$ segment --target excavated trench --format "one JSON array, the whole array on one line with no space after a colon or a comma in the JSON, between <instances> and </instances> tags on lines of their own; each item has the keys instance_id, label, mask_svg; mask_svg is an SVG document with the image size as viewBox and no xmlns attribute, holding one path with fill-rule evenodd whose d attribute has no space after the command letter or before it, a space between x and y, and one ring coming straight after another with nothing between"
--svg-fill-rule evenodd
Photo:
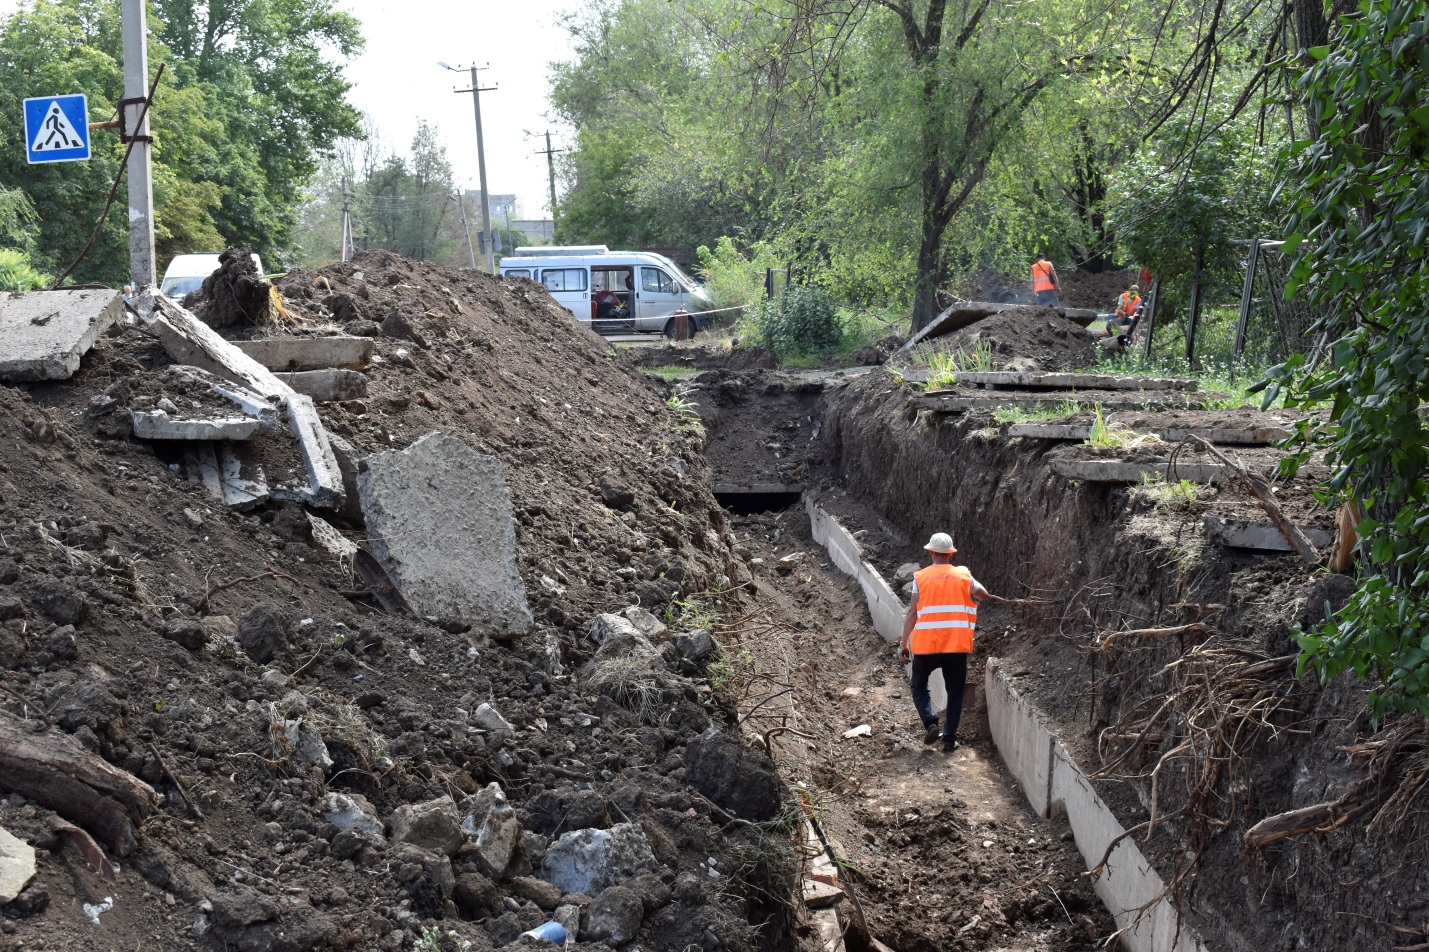
<instances>
[{"instance_id":1,"label":"excavated trench","mask_svg":"<svg viewBox=\"0 0 1429 952\"><path fill-rule=\"evenodd\" d=\"M1342 752L1370 734L1360 685L1339 680L1322 689L1294 679L1295 634L1345 599L1347 579L1304 571L1291 557L1217 545L1207 527L1255 517L1256 505L1233 484L1171 498L1147 488L1080 482L1051 475L1053 460L1089 456L1081 448L1007 438L987 413L942 418L919 412L898 380L878 370L858 379L715 370L695 379L693 395L708 429L707 452L717 484L785 479L847 533L842 554L813 540L807 507L756 509L785 498L723 495L762 617L725 647L747 666L746 733L762 733L784 776L820 805L874 938L895 949L1078 948L1118 932L1126 947L1146 950L1389 947L1424 929L1426 874L1393 844L1423 833L1418 815L1407 810L1390 837L1347 830L1258 849L1245 846L1245 831L1266 817L1330 799L1364 776ZM948 759L925 748L892 647L873 630L878 620L869 572L900 588L924 538L937 530L952 530L963 559L993 592L1015 601L982 612L964 716L965 747ZM1276 492L1287 514L1306 525L1326 521L1309 491L1321 470L1313 466ZM1252 469L1273 469L1274 451L1247 449L1235 454Z\"/></svg>"}]
</instances>

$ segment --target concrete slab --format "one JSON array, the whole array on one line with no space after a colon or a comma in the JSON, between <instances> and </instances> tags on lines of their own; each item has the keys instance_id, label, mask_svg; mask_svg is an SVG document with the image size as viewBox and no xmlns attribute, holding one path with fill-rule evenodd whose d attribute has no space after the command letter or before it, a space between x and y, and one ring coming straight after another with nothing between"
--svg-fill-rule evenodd
<instances>
[{"instance_id":1,"label":"concrete slab","mask_svg":"<svg viewBox=\"0 0 1429 952\"><path fill-rule=\"evenodd\" d=\"M309 481L306 497L308 504L322 508L342 508L345 498L342 476L325 430L321 423L311 397L292 393L284 399L290 425L299 443Z\"/></svg>"},{"instance_id":2,"label":"concrete slab","mask_svg":"<svg viewBox=\"0 0 1429 952\"><path fill-rule=\"evenodd\" d=\"M844 896L844 891L841 887L810 879L805 879L802 884L802 895L805 906L811 909L829 908L837 904Z\"/></svg>"},{"instance_id":3,"label":"concrete slab","mask_svg":"<svg viewBox=\"0 0 1429 952\"><path fill-rule=\"evenodd\" d=\"M1277 426L1245 429L1166 427L1136 427L1137 432L1151 433L1168 442L1180 442L1190 436L1197 436L1214 444L1229 445L1269 445L1290 435L1290 430ZM1092 429L1091 425L1019 423L1008 425L1005 432L1008 437L1013 437L1057 441L1082 441L1089 437Z\"/></svg>"},{"instance_id":4,"label":"concrete slab","mask_svg":"<svg viewBox=\"0 0 1429 952\"><path fill-rule=\"evenodd\" d=\"M291 373L278 373L274 375L298 393L308 396L319 402L329 402L354 399L366 396L369 379L365 374L352 370L336 369L306 371Z\"/></svg>"},{"instance_id":5,"label":"concrete slab","mask_svg":"<svg viewBox=\"0 0 1429 952\"><path fill-rule=\"evenodd\" d=\"M188 479L203 485L214 499L228 507L240 511L253 508L268 499L269 493L261 468L256 466L247 467L231 447L223 443L196 441L185 445L184 464Z\"/></svg>"},{"instance_id":6,"label":"concrete slab","mask_svg":"<svg viewBox=\"0 0 1429 952\"><path fill-rule=\"evenodd\" d=\"M149 411L130 411L134 436L141 439L162 440L245 440L251 438L260 428L259 420L249 417L239 417L204 419L175 419L163 410Z\"/></svg>"},{"instance_id":7,"label":"concrete slab","mask_svg":"<svg viewBox=\"0 0 1429 952\"><path fill-rule=\"evenodd\" d=\"M169 372L206 385L216 394L230 400L243 412L259 421L259 430L264 433L275 433L280 429L277 410L272 399L260 396L198 367L177 364L169 366Z\"/></svg>"},{"instance_id":8,"label":"concrete slab","mask_svg":"<svg viewBox=\"0 0 1429 952\"><path fill-rule=\"evenodd\" d=\"M1031 394L1010 392L995 396L966 397L934 392L910 397L911 402L915 407L938 413L961 413L973 410L1015 408L1038 411L1059 409L1063 404L1077 400L1077 394L1035 396ZM1099 405L1105 411L1149 411L1173 409L1204 409L1204 400L1172 392L1163 396L1147 395L1138 399L1082 401L1081 408L1089 410Z\"/></svg>"},{"instance_id":9,"label":"concrete slab","mask_svg":"<svg viewBox=\"0 0 1429 952\"><path fill-rule=\"evenodd\" d=\"M0 907L8 904L22 892L36 873L36 853L32 846L0 827Z\"/></svg>"},{"instance_id":10,"label":"concrete slab","mask_svg":"<svg viewBox=\"0 0 1429 952\"><path fill-rule=\"evenodd\" d=\"M269 370L292 372L340 368L360 371L369 364L375 342L370 338L350 336L330 336L326 337L282 337L233 342L236 347Z\"/></svg>"},{"instance_id":11,"label":"concrete slab","mask_svg":"<svg viewBox=\"0 0 1429 952\"><path fill-rule=\"evenodd\" d=\"M291 388L281 382L268 370L200 321L189 312L163 295L146 288L136 298L136 308L145 331L159 339L172 358L180 363L195 366L225 378L262 397L280 399L292 393Z\"/></svg>"},{"instance_id":12,"label":"concrete slab","mask_svg":"<svg viewBox=\"0 0 1429 952\"><path fill-rule=\"evenodd\" d=\"M1071 460L1057 459L1048 464L1052 473L1066 478L1089 482L1112 483L1139 483L1154 475L1177 480L1184 479L1203 484L1219 484L1226 476L1228 468L1221 464L1190 463L1178 462L1173 472L1167 475L1167 462L1135 462L1123 460Z\"/></svg>"},{"instance_id":13,"label":"concrete slab","mask_svg":"<svg viewBox=\"0 0 1429 952\"><path fill-rule=\"evenodd\" d=\"M0 294L0 379L9 382L27 382L69 379L78 369L82 357L106 330L120 320L124 312L123 296L117 291L106 289L86 289Z\"/></svg>"},{"instance_id":14,"label":"concrete slab","mask_svg":"<svg viewBox=\"0 0 1429 952\"><path fill-rule=\"evenodd\" d=\"M449 432L436 432L423 437L406 449L370 455L361 462L357 481L372 551L413 610L420 615L465 621L492 633L524 633L533 627L533 619L517 567L513 509L501 461L476 451Z\"/></svg>"},{"instance_id":15,"label":"concrete slab","mask_svg":"<svg viewBox=\"0 0 1429 952\"><path fill-rule=\"evenodd\" d=\"M985 667L985 689L991 733L1003 759L1040 815L1066 813L1077 847L1089 866L1099 863L1109 844L1125 830L1036 708L1006 677L998 660L991 657ZM1102 875L1093 881L1093 889L1124 932L1120 942L1132 952L1206 952L1204 944L1179 917L1174 906L1164 896L1165 884L1140 851L1134 839L1123 839L1111 853ZM1146 907L1146 913L1138 918L1138 911Z\"/></svg>"},{"instance_id":16,"label":"concrete slab","mask_svg":"<svg viewBox=\"0 0 1429 952\"><path fill-rule=\"evenodd\" d=\"M1207 535L1212 541L1223 546L1271 552L1294 552L1294 547L1275 524L1268 522L1253 522L1208 514L1203 515L1203 525ZM1328 547L1334 541L1331 532L1315 528L1300 526L1300 530L1312 544L1320 548Z\"/></svg>"},{"instance_id":17,"label":"concrete slab","mask_svg":"<svg viewBox=\"0 0 1429 952\"><path fill-rule=\"evenodd\" d=\"M1145 377L1068 373L995 371L958 373L957 377L960 384L988 387L1015 387L1048 389L1157 391L1168 390L1192 392L1198 390L1199 382L1191 378Z\"/></svg>"},{"instance_id":18,"label":"concrete slab","mask_svg":"<svg viewBox=\"0 0 1429 952\"><path fill-rule=\"evenodd\" d=\"M803 483L770 483L750 483L746 484L724 483L713 483L712 492L717 495L728 494L734 495L747 494L801 494L804 490Z\"/></svg>"}]
</instances>

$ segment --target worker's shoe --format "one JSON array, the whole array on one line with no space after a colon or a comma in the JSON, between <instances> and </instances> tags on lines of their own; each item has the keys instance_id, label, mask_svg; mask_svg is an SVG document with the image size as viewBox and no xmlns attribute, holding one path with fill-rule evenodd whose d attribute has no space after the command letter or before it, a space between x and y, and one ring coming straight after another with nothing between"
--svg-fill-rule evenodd
<instances>
[{"instance_id":1,"label":"worker's shoe","mask_svg":"<svg viewBox=\"0 0 1429 952\"><path fill-rule=\"evenodd\" d=\"M924 742L931 745L937 742L941 736L941 730L936 721L925 728Z\"/></svg>"},{"instance_id":2,"label":"worker's shoe","mask_svg":"<svg viewBox=\"0 0 1429 952\"><path fill-rule=\"evenodd\" d=\"M944 738L942 742L942 753L953 753L959 746L955 738Z\"/></svg>"}]
</instances>

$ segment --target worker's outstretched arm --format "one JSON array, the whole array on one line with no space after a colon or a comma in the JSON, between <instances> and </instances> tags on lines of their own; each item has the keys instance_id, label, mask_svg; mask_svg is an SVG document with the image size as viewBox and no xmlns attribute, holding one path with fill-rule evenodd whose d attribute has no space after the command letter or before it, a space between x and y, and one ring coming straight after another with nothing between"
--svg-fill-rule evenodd
<instances>
[{"instance_id":1,"label":"worker's outstretched arm","mask_svg":"<svg viewBox=\"0 0 1429 952\"><path fill-rule=\"evenodd\" d=\"M971 593L974 600L979 602L988 598L990 594L986 588L979 582L975 579L971 579Z\"/></svg>"}]
</instances>

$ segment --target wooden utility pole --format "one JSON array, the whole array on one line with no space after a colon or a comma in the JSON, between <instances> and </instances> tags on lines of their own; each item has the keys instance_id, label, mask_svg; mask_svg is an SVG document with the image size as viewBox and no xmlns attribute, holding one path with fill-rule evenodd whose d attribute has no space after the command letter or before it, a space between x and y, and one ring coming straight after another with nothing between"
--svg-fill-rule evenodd
<instances>
[{"instance_id":1,"label":"wooden utility pole","mask_svg":"<svg viewBox=\"0 0 1429 952\"><path fill-rule=\"evenodd\" d=\"M490 204L484 154L484 143L481 114L480 93L494 90L498 87L480 87L478 73L480 68L474 65L469 68L471 87L465 90L456 90L457 94L471 92L473 99L478 151L479 180L482 194L482 229L480 240L488 273L495 273L494 238L491 227Z\"/></svg>"},{"instance_id":2,"label":"wooden utility pole","mask_svg":"<svg viewBox=\"0 0 1429 952\"><path fill-rule=\"evenodd\" d=\"M538 151L537 154L546 154L548 165L550 208L553 226L557 219L557 206L554 161L554 154L566 151L553 149L551 142L551 134L548 129L544 134L546 147L544 151Z\"/></svg>"}]
</instances>

